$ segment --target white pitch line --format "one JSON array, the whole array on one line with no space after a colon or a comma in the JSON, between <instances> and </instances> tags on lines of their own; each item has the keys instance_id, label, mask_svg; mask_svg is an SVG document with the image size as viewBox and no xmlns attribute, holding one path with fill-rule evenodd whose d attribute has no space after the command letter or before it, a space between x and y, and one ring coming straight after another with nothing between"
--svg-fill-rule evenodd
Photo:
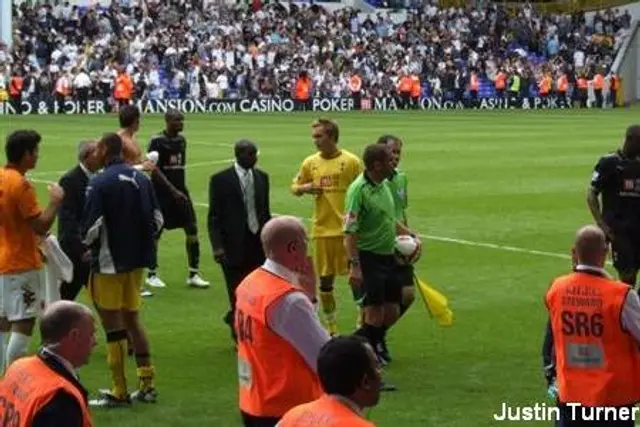
<instances>
[{"instance_id":1,"label":"white pitch line","mask_svg":"<svg viewBox=\"0 0 640 427\"><path fill-rule=\"evenodd\" d=\"M567 260L572 258L568 254L564 254L517 247L483 242L479 242L453 238L433 235L425 234L420 234L419 236L424 239L452 243L467 246L480 247L490 249L526 254L549 257ZM208 203L193 203L196 206L204 208L209 208ZM307 221L311 220L308 218L302 218L303 220ZM276 212L274 215L278 215Z\"/></svg>"}]
</instances>

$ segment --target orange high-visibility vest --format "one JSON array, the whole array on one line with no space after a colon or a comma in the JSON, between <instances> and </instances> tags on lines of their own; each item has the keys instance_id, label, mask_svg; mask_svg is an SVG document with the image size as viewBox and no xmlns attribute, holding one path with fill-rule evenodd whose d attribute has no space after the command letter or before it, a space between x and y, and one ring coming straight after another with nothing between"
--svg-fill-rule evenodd
<instances>
[{"instance_id":1,"label":"orange high-visibility vest","mask_svg":"<svg viewBox=\"0 0 640 427\"><path fill-rule=\"evenodd\" d=\"M551 89L551 78L547 75L545 75L540 81L538 85L539 90L540 94L544 95L549 93Z\"/></svg>"},{"instance_id":2,"label":"orange high-visibility vest","mask_svg":"<svg viewBox=\"0 0 640 427\"><path fill-rule=\"evenodd\" d=\"M469 90L477 92L479 89L480 84L479 79L476 73L471 73Z\"/></svg>"},{"instance_id":3,"label":"orange high-visibility vest","mask_svg":"<svg viewBox=\"0 0 640 427\"><path fill-rule=\"evenodd\" d=\"M360 92L362 84L361 78L357 75L352 75L349 81L349 88L352 93L355 93Z\"/></svg>"},{"instance_id":4,"label":"orange high-visibility vest","mask_svg":"<svg viewBox=\"0 0 640 427\"><path fill-rule=\"evenodd\" d=\"M504 90L506 86L506 74L500 71L496 77L495 84L495 88L498 90Z\"/></svg>"},{"instance_id":5,"label":"orange high-visibility vest","mask_svg":"<svg viewBox=\"0 0 640 427\"><path fill-rule=\"evenodd\" d=\"M640 350L636 341L621 325L621 311L628 292L633 291L628 285L594 274L583 272L577 272L555 279L545 297L553 334L559 395L560 401L564 403L573 402L588 406L619 406L631 404L640 401Z\"/></svg>"},{"instance_id":6,"label":"orange high-visibility vest","mask_svg":"<svg viewBox=\"0 0 640 427\"><path fill-rule=\"evenodd\" d=\"M39 411L48 404L58 391L63 390L75 397L82 412L83 427L92 427L92 420L84 396L71 382L54 371L37 356L32 356L19 359L9 367L4 377L0 382L0 397L5 401L0 407L0 419L4 421L4 425L19 427L31 427Z\"/></svg>"},{"instance_id":7,"label":"orange high-visibility vest","mask_svg":"<svg viewBox=\"0 0 640 427\"><path fill-rule=\"evenodd\" d=\"M612 74L610 78L610 90L617 90L619 85L617 77L615 74Z\"/></svg>"},{"instance_id":8,"label":"orange high-visibility vest","mask_svg":"<svg viewBox=\"0 0 640 427\"><path fill-rule=\"evenodd\" d=\"M61 77L57 80L56 85L56 89L55 89L57 93L63 96L68 96L70 91L68 79L64 77Z\"/></svg>"},{"instance_id":9,"label":"orange high-visibility vest","mask_svg":"<svg viewBox=\"0 0 640 427\"><path fill-rule=\"evenodd\" d=\"M584 77L580 77L577 81L577 85L579 89L588 89L588 82Z\"/></svg>"},{"instance_id":10,"label":"orange high-visibility vest","mask_svg":"<svg viewBox=\"0 0 640 427\"><path fill-rule=\"evenodd\" d=\"M560 92L567 92L568 90L568 80L567 76L563 74L558 80L557 83L557 91Z\"/></svg>"},{"instance_id":11,"label":"orange high-visibility vest","mask_svg":"<svg viewBox=\"0 0 640 427\"><path fill-rule=\"evenodd\" d=\"M282 417L287 411L296 406L317 399L322 393L317 375L307 364L305 360L291 344L270 329L267 322L267 314L270 307L290 293L298 290L286 281L262 268L258 268L243 280L236 290L237 297L235 327L238 338L239 406L242 411L250 415L262 417Z\"/></svg>"},{"instance_id":12,"label":"orange high-visibility vest","mask_svg":"<svg viewBox=\"0 0 640 427\"><path fill-rule=\"evenodd\" d=\"M398 92L403 93L410 93L413 82L409 76L405 76L400 79L400 80L398 88Z\"/></svg>"},{"instance_id":13,"label":"orange high-visibility vest","mask_svg":"<svg viewBox=\"0 0 640 427\"><path fill-rule=\"evenodd\" d=\"M311 92L310 82L304 79L297 79L295 86L295 96L296 100L301 101L307 101L310 97L310 90Z\"/></svg>"},{"instance_id":14,"label":"orange high-visibility vest","mask_svg":"<svg viewBox=\"0 0 640 427\"><path fill-rule=\"evenodd\" d=\"M422 91L421 90L421 85L420 78L416 75L412 75L411 78L412 82L411 89L411 96L412 98L416 98L420 96Z\"/></svg>"},{"instance_id":15,"label":"orange high-visibility vest","mask_svg":"<svg viewBox=\"0 0 640 427\"><path fill-rule=\"evenodd\" d=\"M605 84L604 77L600 74L596 74L593 79L593 86L594 90L602 90L604 87L604 82Z\"/></svg>"},{"instance_id":16,"label":"orange high-visibility vest","mask_svg":"<svg viewBox=\"0 0 640 427\"><path fill-rule=\"evenodd\" d=\"M114 91L114 98L120 100L130 100L132 96L134 88L133 82L130 77L126 74L120 74L116 80Z\"/></svg>"},{"instance_id":17,"label":"orange high-visibility vest","mask_svg":"<svg viewBox=\"0 0 640 427\"><path fill-rule=\"evenodd\" d=\"M23 88L24 82L23 78L18 76L14 77L10 80L9 88L9 92L11 96L17 96L21 94Z\"/></svg>"},{"instance_id":18,"label":"orange high-visibility vest","mask_svg":"<svg viewBox=\"0 0 640 427\"><path fill-rule=\"evenodd\" d=\"M375 425L361 417L345 404L330 396L324 395L319 399L309 403L298 406L289 411L281 420L278 425L280 427L314 427L318 426L327 427L375 427Z\"/></svg>"}]
</instances>

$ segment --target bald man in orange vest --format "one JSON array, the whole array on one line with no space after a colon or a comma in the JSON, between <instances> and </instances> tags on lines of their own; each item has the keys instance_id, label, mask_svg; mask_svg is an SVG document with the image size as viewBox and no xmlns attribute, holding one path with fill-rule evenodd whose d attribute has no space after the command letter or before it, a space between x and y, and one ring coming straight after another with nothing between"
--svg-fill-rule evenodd
<instances>
[{"instance_id":1,"label":"bald man in orange vest","mask_svg":"<svg viewBox=\"0 0 640 427\"><path fill-rule=\"evenodd\" d=\"M573 272L555 279L545 297L549 318L543 351L546 377L550 386L557 381L558 403L561 427L570 427L588 425L633 427L635 424L631 412L635 404L640 401L640 300L637 293L628 285L610 278L604 268L608 251L606 235L599 227L588 225L578 231L573 251ZM615 415L618 420L605 422L604 413L597 410L604 407L611 408L609 416ZM598 423L586 423L592 415Z\"/></svg>"},{"instance_id":2,"label":"bald man in orange vest","mask_svg":"<svg viewBox=\"0 0 640 427\"><path fill-rule=\"evenodd\" d=\"M312 260L307 253L308 239L302 221L292 216L278 216L266 223L260 235L266 257L265 263L247 276L236 289L235 331L237 338L237 353L239 380L239 407L245 427L273 427L287 411L296 406L319 398L322 393L317 373L317 361L321 348L330 338L318 319L314 309L316 278Z\"/></svg>"}]
</instances>

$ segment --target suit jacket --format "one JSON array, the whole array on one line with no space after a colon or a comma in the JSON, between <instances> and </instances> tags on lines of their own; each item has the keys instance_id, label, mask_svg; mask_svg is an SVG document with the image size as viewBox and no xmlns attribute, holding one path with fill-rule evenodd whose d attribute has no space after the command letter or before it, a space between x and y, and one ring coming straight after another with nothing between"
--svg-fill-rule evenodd
<instances>
[{"instance_id":1,"label":"suit jacket","mask_svg":"<svg viewBox=\"0 0 640 427\"><path fill-rule=\"evenodd\" d=\"M85 204L86 189L90 179L78 164L77 166L69 171L60 179L59 184L65 192L65 196L61 205L58 210L58 237L61 247L70 259L74 262L80 259L82 255L86 250L86 246L82 243L81 226L82 217Z\"/></svg>"},{"instance_id":2,"label":"suit jacket","mask_svg":"<svg viewBox=\"0 0 640 427\"><path fill-rule=\"evenodd\" d=\"M54 396L35 416L32 427L83 427L83 422L82 410L80 404L74 396L63 390L59 390ZM87 391L76 378L58 359L44 351L40 350L38 356L43 362L59 375L65 378L75 386L84 398L84 404L87 405Z\"/></svg>"},{"instance_id":3,"label":"suit jacket","mask_svg":"<svg viewBox=\"0 0 640 427\"><path fill-rule=\"evenodd\" d=\"M210 241L214 251L220 248L224 250L228 265L240 265L243 261L243 255L246 250L245 242L248 233L247 214L241 184L234 166L212 175L209 186L209 201L208 228ZM253 168L254 180L255 207L260 233L265 223L271 219L269 196L269 177L264 171Z\"/></svg>"}]
</instances>

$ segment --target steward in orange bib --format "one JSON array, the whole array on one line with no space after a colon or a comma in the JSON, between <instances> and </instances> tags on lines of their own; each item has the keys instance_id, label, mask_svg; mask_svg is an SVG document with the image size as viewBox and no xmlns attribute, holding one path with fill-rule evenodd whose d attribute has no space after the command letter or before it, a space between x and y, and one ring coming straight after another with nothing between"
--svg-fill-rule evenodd
<instances>
[{"instance_id":1,"label":"steward in orange bib","mask_svg":"<svg viewBox=\"0 0 640 427\"><path fill-rule=\"evenodd\" d=\"M318 361L318 374L325 394L315 401L295 407L284 416L277 427L374 427L374 424L366 420L362 409L375 406L379 400L381 384L380 367L373 348L362 338L358 336L335 337L322 348Z\"/></svg>"},{"instance_id":2,"label":"steward in orange bib","mask_svg":"<svg viewBox=\"0 0 640 427\"><path fill-rule=\"evenodd\" d=\"M604 232L596 226L585 226L578 231L573 252L574 272L554 280L545 298L549 319L543 352L547 381L551 384L557 379L560 425L564 427L582 425L592 413L590 408L605 407L616 408L615 413L620 417L627 411L628 420L605 423L602 417L596 425L619 426L635 426L630 409L640 398L640 301L636 292L627 285L610 278L604 269L608 248ZM583 408L576 408L567 404L580 404Z\"/></svg>"},{"instance_id":3,"label":"steward in orange bib","mask_svg":"<svg viewBox=\"0 0 640 427\"><path fill-rule=\"evenodd\" d=\"M317 374L317 361L321 348L330 338L318 319L311 301L315 300L316 278L312 260L307 253L307 236L303 225L299 219L288 216L278 216L267 222L262 230L261 237L267 261L243 280L236 290L237 301L234 327L236 332L239 382L239 406L245 427L273 427L287 411L296 406L319 398L322 393Z\"/></svg>"},{"instance_id":4,"label":"steward in orange bib","mask_svg":"<svg viewBox=\"0 0 640 427\"><path fill-rule=\"evenodd\" d=\"M49 305L40 320L40 330L43 343L43 347L38 355L19 359L10 366L0 384L0 398L4 402L0 408L0 419L4 425L18 427L92 427L92 418L87 406L87 392L79 382L75 369L88 363L90 355L95 344L95 327L93 315L90 309L78 303L70 301L59 301Z\"/></svg>"}]
</instances>

